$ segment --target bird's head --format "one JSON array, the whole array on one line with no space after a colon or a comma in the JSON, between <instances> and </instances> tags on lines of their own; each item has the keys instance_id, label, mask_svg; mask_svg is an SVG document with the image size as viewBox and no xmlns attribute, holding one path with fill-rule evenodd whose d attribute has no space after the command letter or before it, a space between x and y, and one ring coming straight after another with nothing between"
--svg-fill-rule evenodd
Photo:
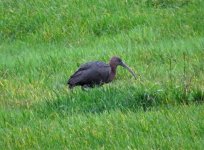
<instances>
[{"instance_id":1,"label":"bird's head","mask_svg":"<svg viewBox=\"0 0 204 150\"><path fill-rule=\"evenodd\" d=\"M134 77L136 80L136 74L129 68L131 67L129 67L123 62L121 58L115 56L111 58L110 62L110 66L115 67L117 67L119 65L127 69Z\"/></svg>"},{"instance_id":2,"label":"bird's head","mask_svg":"<svg viewBox=\"0 0 204 150\"><path fill-rule=\"evenodd\" d=\"M122 59L119 58L119 57L113 56L115 57L112 57L110 61L110 65L115 66L121 65L122 63Z\"/></svg>"}]
</instances>

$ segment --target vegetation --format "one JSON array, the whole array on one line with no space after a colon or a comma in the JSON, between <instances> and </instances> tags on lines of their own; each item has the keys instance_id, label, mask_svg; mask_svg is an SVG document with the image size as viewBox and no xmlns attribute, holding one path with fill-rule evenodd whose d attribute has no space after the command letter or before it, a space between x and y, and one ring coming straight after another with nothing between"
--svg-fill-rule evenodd
<instances>
[{"instance_id":1,"label":"vegetation","mask_svg":"<svg viewBox=\"0 0 204 150\"><path fill-rule=\"evenodd\" d=\"M102 149L202 149L204 133L204 107L202 103L204 99L204 17L204 2L200 0L113 0L96 1L49 0L28 1L24 0L15 1L10 0L2 0L0 4L0 44L0 148L9 149ZM121 57L138 75L138 79L134 80L126 70L118 68L117 77L112 83L84 92L79 88L69 91L66 84L68 78L77 68L80 64L93 60L107 61L114 55Z\"/></svg>"}]
</instances>

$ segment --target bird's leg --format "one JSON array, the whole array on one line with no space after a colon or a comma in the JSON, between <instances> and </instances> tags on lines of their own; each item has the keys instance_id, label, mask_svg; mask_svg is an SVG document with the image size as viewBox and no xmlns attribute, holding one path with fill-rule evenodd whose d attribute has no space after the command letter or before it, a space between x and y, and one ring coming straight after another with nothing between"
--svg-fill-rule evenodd
<instances>
[{"instance_id":1,"label":"bird's leg","mask_svg":"<svg viewBox=\"0 0 204 150\"><path fill-rule=\"evenodd\" d=\"M81 87L83 91L88 91L89 88L90 90L90 86L88 85L84 85Z\"/></svg>"}]
</instances>

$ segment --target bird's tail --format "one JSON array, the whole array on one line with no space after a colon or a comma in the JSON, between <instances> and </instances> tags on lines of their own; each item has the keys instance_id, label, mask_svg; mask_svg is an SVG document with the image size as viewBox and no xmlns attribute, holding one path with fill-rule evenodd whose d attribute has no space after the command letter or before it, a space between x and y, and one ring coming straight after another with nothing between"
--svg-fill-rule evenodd
<instances>
[{"instance_id":1,"label":"bird's tail","mask_svg":"<svg viewBox=\"0 0 204 150\"><path fill-rule=\"evenodd\" d=\"M68 84L68 88L71 89L75 86L74 85L70 83L70 79L67 83Z\"/></svg>"},{"instance_id":2,"label":"bird's tail","mask_svg":"<svg viewBox=\"0 0 204 150\"><path fill-rule=\"evenodd\" d=\"M73 89L74 86L70 84L68 85L69 89Z\"/></svg>"}]
</instances>

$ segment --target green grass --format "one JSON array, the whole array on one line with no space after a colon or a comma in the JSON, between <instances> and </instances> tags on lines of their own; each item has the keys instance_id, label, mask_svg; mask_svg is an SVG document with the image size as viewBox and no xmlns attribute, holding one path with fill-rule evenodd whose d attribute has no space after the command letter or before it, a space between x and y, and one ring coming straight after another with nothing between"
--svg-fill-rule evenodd
<instances>
[{"instance_id":1,"label":"green grass","mask_svg":"<svg viewBox=\"0 0 204 150\"><path fill-rule=\"evenodd\" d=\"M20 149L36 149L40 148L47 149L120 149L167 149L201 149L204 145L203 137L204 135L204 126L203 128L204 120L204 108L202 104L201 106L184 106L166 109L162 108L147 112L139 111L137 113L116 111L105 112L102 114L88 114L68 116L55 113L50 114L49 117L42 119L35 112L28 110L14 110L10 111L2 110L0 111L1 119L3 120L0 124L4 128L0 130L1 135L0 138L0 143L1 147Z\"/></svg>"},{"instance_id":2,"label":"green grass","mask_svg":"<svg viewBox=\"0 0 204 150\"><path fill-rule=\"evenodd\" d=\"M119 149L202 149L204 141L203 103L204 99L204 8L204 2L200 0L137 0L85 1L60 0L32 1L21 0L17 1L3 0L0 4L0 97L0 147L6 149ZM121 57L139 76L135 81L127 71L119 67L116 78L112 83L84 92L78 87L71 92L67 88L66 84L69 76L83 63L94 60L108 61L114 55Z\"/></svg>"}]
</instances>

